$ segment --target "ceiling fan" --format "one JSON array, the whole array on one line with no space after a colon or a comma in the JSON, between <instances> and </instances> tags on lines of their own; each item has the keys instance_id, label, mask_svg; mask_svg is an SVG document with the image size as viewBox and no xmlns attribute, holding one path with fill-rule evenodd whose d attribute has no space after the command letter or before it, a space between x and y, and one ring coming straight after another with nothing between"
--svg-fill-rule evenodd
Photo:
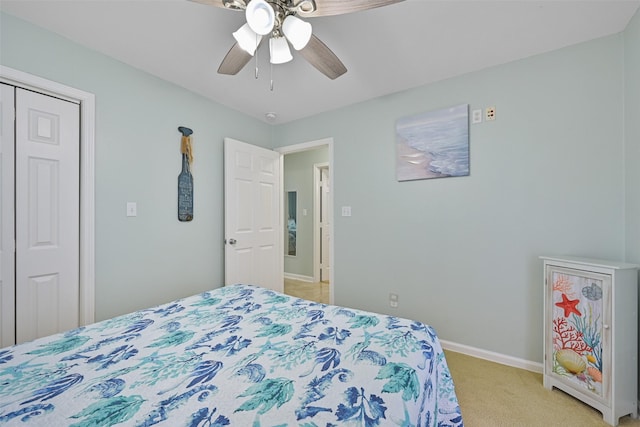
<instances>
[{"instance_id":1,"label":"ceiling fan","mask_svg":"<svg viewBox=\"0 0 640 427\"><path fill-rule=\"evenodd\" d=\"M235 75L250 61L264 36L269 36L270 64L281 64L290 61L292 57L289 44L303 56L314 67L331 79L335 79L345 73L347 69L337 56L318 38L312 34L312 25L299 18L328 16L350 13L384 6L400 2L405 0L191 0L196 2L237 11L245 11L247 23L233 33L236 42L227 53L218 69L219 74Z\"/></svg>"}]
</instances>

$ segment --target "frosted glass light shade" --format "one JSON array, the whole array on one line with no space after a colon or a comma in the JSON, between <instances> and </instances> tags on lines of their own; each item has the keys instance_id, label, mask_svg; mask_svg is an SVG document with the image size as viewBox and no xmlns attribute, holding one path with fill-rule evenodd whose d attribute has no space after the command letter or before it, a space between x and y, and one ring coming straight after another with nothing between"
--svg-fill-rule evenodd
<instances>
[{"instance_id":1,"label":"frosted glass light shade","mask_svg":"<svg viewBox=\"0 0 640 427\"><path fill-rule=\"evenodd\" d=\"M244 24L243 26L233 33L233 36L241 48L253 56L263 36L257 34L252 30L248 24Z\"/></svg>"},{"instance_id":2,"label":"frosted glass light shade","mask_svg":"<svg viewBox=\"0 0 640 427\"><path fill-rule=\"evenodd\" d=\"M273 37L269 39L270 47L270 62L273 64L282 64L291 61L293 58L286 39L283 37Z\"/></svg>"},{"instance_id":3,"label":"frosted glass light shade","mask_svg":"<svg viewBox=\"0 0 640 427\"><path fill-rule=\"evenodd\" d=\"M290 15L285 18L282 27L283 32L289 41L296 50L300 50L306 46L310 39L312 34L312 27L310 23L303 21L295 16Z\"/></svg>"},{"instance_id":4,"label":"frosted glass light shade","mask_svg":"<svg viewBox=\"0 0 640 427\"><path fill-rule=\"evenodd\" d=\"M275 24L275 13L273 7L264 0L251 0L247 6L245 11L247 23L256 34L265 35L271 32Z\"/></svg>"}]
</instances>

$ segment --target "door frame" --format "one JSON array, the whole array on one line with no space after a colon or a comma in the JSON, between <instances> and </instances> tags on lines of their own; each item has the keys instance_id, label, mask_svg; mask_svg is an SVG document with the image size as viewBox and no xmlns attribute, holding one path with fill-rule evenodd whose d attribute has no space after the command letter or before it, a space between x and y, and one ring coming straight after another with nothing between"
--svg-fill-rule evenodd
<instances>
[{"instance_id":1,"label":"door frame","mask_svg":"<svg viewBox=\"0 0 640 427\"><path fill-rule=\"evenodd\" d=\"M328 169L330 175L331 171L329 162L325 162L323 163L317 163L313 165L314 183L314 230L314 255L313 253L314 261L314 282L319 282L321 278L321 267L320 263L322 234L320 232L320 216L321 211L320 200L322 196L319 188L320 186L320 176L323 169ZM331 201L331 191L329 191ZM331 252L330 253L329 259L331 257ZM331 251L330 245L329 251Z\"/></svg>"},{"instance_id":2,"label":"door frame","mask_svg":"<svg viewBox=\"0 0 640 427\"><path fill-rule=\"evenodd\" d=\"M333 137L291 145L278 147L273 150L280 153L280 167L282 172L280 178L280 194L284 195L284 155L316 149L323 146L328 146L329 179L332 186L334 186L334 148ZM335 273L335 255L334 244L335 240L334 235L335 230L334 221L334 209L335 211L334 196L335 192L331 191L329 196L331 201L332 208L329 213L329 219L332 226L330 232L330 253L329 260L331 268L329 274L329 303L334 305ZM282 248L284 248L284 227L280 233L282 241ZM281 197L281 212L284 212L284 197ZM282 269L284 272L284 253L282 259ZM281 218L283 226L285 221ZM314 278L316 273L314 271Z\"/></svg>"},{"instance_id":3,"label":"door frame","mask_svg":"<svg viewBox=\"0 0 640 427\"><path fill-rule=\"evenodd\" d=\"M80 267L79 275L80 283L79 297L80 307L79 319L81 327L95 322L95 95L78 89L15 69L0 65L0 81L15 86L60 98L79 104L80 108L80 235L79 241Z\"/></svg>"}]
</instances>

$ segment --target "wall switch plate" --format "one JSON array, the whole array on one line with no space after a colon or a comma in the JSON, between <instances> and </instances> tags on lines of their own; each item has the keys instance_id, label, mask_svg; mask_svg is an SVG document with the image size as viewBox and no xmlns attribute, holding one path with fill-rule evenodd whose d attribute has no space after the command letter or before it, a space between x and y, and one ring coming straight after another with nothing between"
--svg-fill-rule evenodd
<instances>
[{"instance_id":1,"label":"wall switch plate","mask_svg":"<svg viewBox=\"0 0 640 427\"><path fill-rule=\"evenodd\" d=\"M482 111L481 109L477 109L472 111L472 124L477 124L482 122Z\"/></svg>"},{"instance_id":2,"label":"wall switch plate","mask_svg":"<svg viewBox=\"0 0 640 427\"><path fill-rule=\"evenodd\" d=\"M133 217L137 216L137 203L135 202L127 202L126 207L126 216L129 217Z\"/></svg>"},{"instance_id":3,"label":"wall switch plate","mask_svg":"<svg viewBox=\"0 0 640 427\"><path fill-rule=\"evenodd\" d=\"M398 308L399 298L398 294L394 293L390 293L389 296L389 303L390 307L394 308Z\"/></svg>"},{"instance_id":4,"label":"wall switch plate","mask_svg":"<svg viewBox=\"0 0 640 427\"><path fill-rule=\"evenodd\" d=\"M493 107L487 107L486 110L485 119L488 121L494 121L496 118L496 107L492 106Z\"/></svg>"},{"instance_id":5,"label":"wall switch plate","mask_svg":"<svg viewBox=\"0 0 640 427\"><path fill-rule=\"evenodd\" d=\"M351 215L351 207L349 206L343 206L342 209L342 216L345 217L350 217Z\"/></svg>"}]
</instances>

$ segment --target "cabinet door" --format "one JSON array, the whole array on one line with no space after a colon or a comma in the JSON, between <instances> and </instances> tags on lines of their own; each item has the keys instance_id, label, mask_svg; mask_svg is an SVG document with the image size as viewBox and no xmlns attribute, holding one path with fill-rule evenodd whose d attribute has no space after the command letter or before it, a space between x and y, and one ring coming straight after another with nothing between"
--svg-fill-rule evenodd
<instances>
[{"instance_id":1,"label":"cabinet door","mask_svg":"<svg viewBox=\"0 0 640 427\"><path fill-rule=\"evenodd\" d=\"M611 275L554 266L548 266L546 276L547 290L546 337L547 335L545 371L549 374L583 393L604 403L609 402L611 357L610 336L610 325L611 314L610 303Z\"/></svg>"}]
</instances>

